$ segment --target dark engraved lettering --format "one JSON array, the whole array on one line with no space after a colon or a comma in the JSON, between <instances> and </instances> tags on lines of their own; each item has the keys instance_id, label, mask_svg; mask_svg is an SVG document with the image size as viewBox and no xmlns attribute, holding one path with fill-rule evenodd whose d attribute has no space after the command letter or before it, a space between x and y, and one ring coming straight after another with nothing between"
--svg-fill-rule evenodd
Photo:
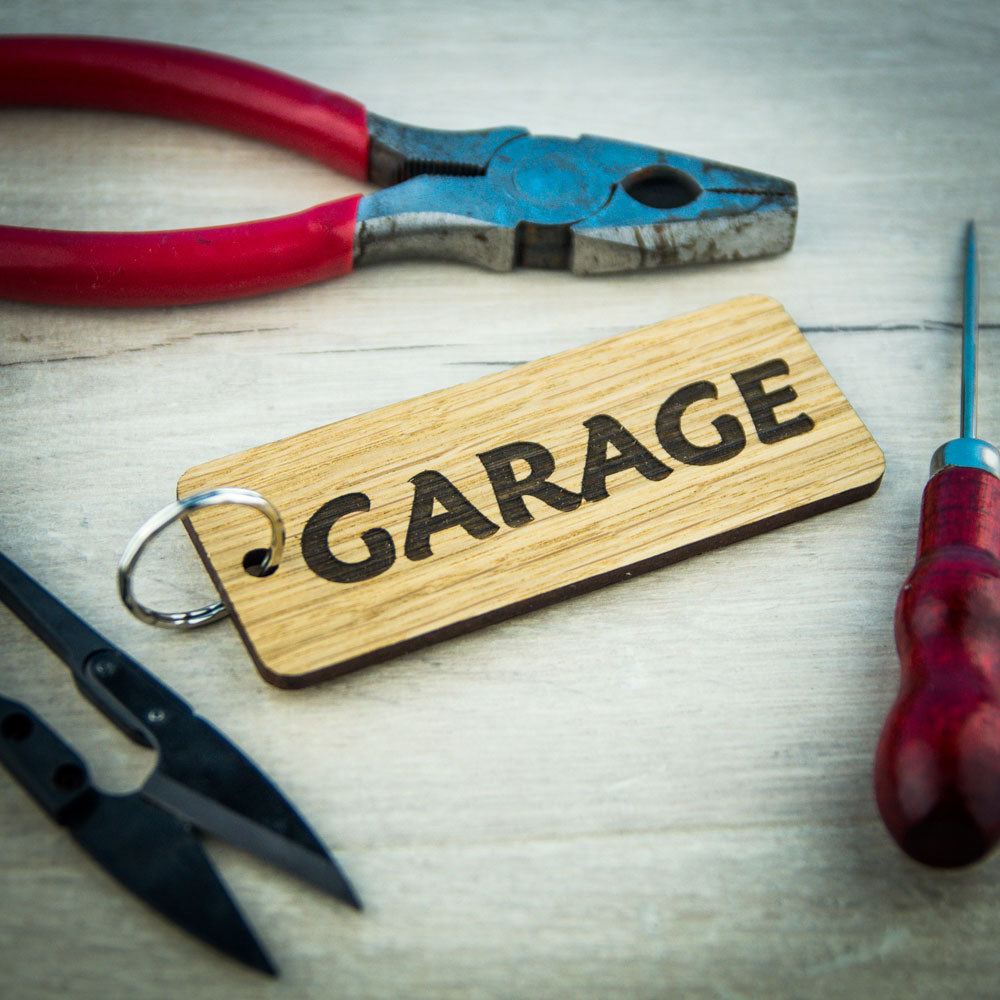
<instances>
[{"instance_id":1,"label":"dark engraved lettering","mask_svg":"<svg viewBox=\"0 0 1000 1000\"><path fill-rule=\"evenodd\" d=\"M395 562L395 548L391 535L384 528L367 529L360 537L369 550L369 558L355 562L346 562L334 556L329 547L329 533L335 522L344 515L356 512L367 512L370 508L369 496L358 492L343 495L324 504L309 518L303 531L301 545L304 558L310 569L319 576L333 582L351 583L373 578L386 570Z\"/></svg>"},{"instance_id":2,"label":"dark engraved lettering","mask_svg":"<svg viewBox=\"0 0 1000 1000\"><path fill-rule=\"evenodd\" d=\"M483 515L445 476L433 470L425 470L410 479L414 486L414 496L404 550L407 558L416 561L431 556L430 537L433 533L453 527L461 527L473 537L479 539L487 538L499 530L498 526ZM445 508L443 513L433 514L435 501Z\"/></svg>"},{"instance_id":3,"label":"dark engraved lettering","mask_svg":"<svg viewBox=\"0 0 1000 1000\"><path fill-rule=\"evenodd\" d=\"M633 467L647 480L658 481L667 477L672 470L657 458L620 423L608 415L598 414L582 422L589 432L585 464L582 480L581 493L587 501L601 500L608 496L606 481L608 476ZM618 454L611 457L607 455L609 443L617 450Z\"/></svg>"},{"instance_id":4,"label":"dark engraved lettering","mask_svg":"<svg viewBox=\"0 0 1000 1000\"><path fill-rule=\"evenodd\" d=\"M761 442L765 444L772 444L810 431L814 426L813 419L804 413L784 421L777 421L774 412L776 407L792 402L798 397L791 384L770 392L765 391L762 384L765 379L789 375L788 364L782 359L774 359L745 370L733 373L732 377L740 390Z\"/></svg>"},{"instance_id":5,"label":"dark engraved lettering","mask_svg":"<svg viewBox=\"0 0 1000 1000\"><path fill-rule=\"evenodd\" d=\"M541 445L533 442L522 441L504 445L478 454L492 485L502 518L508 526L517 527L534 520L522 498L532 495L554 509L561 511L571 511L580 506L582 499L580 495L547 480L555 469L555 461L551 453ZM518 459L529 465L528 475L521 479L516 478L513 465Z\"/></svg>"},{"instance_id":6,"label":"dark engraved lettering","mask_svg":"<svg viewBox=\"0 0 1000 1000\"><path fill-rule=\"evenodd\" d=\"M502 524L516 528L530 523L539 515L528 510L528 496L560 513L577 510L584 501L593 502L609 497L609 478L631 469L650 482L665 480L673 470L636 438L620 421L603 412L582 421L589 434L579 494L552 481L556 460L544 445L522 439L477 453L494 493ZM347 562L331 552L330 535L333 527L344 515L371 510L369 496L359 492L342 495L324 504L308 519L301 539L305 563L320 577L338 583L360 582L379 575L395 564L396 552L392 535L384 528L369 528L359 536L368 549L368 558ZM478 509L443 473L426 469L410 478L414 491L404 548L406 558L416 561L431 557L433 534L459 527L474 539L486 539L500 530L500 526ZM690 466L715 465L739 454L746 447L746 433L740 419L726 412L710 421L719 439L708 446L691 440L682 429L687 409L699 401L719 399L717 385L703 380L679 388L662 403L655 416L655 434L668 457ZM777 408L794 402L799 397L788 381L771 392L764 388L765 380L789 376L788 363L778 357L731 374L762 444L771 444L809 432L816 424L804 411L786 419L776 417Z\"/></svg>"},{"instance_id":7,"label":"dark engraved lettering","mask_svg":"<svg viewBox=\"0 0 1000 1000\"><path fill-rule=\"evenodd\" d=\"M718 398L718 393L715 385L707 381L701 381L678 389L664 402L657 413L655 427L657 436L665 451L675 459L689 465L702 465L717 464L738 454L745 446L745 434L738 419L728 414L717 417L712 423L719 435L719 443L709 446L695 445L683 435L680 425L683 413L690 404L699 400Z\"/></svg>"}]
</instances>

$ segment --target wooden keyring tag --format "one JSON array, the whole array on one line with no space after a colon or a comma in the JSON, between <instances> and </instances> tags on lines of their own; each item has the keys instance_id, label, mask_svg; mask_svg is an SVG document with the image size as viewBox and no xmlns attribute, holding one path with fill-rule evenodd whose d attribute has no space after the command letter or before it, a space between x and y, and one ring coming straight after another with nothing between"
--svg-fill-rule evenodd
<instances>
[{"instance_id":1,"label":"wooden keyring tag","mask_svg":"<svg viewBox=\"0 0 1000 1000\"><path fill-rule=\"evenodd\" d=\"M192 468L179 480L178 495L223 485L255 489L280 510L289 537L284 558L271 576L253 576L243 567L248 545L245 523L228 511L207 511L188 529L261 674L270 682L289 687L305 685L601 585L858 500L876 492L885 467L881 450L783 308L767 297L748 296L338 422Z\"/></svg>"}]
</instances>

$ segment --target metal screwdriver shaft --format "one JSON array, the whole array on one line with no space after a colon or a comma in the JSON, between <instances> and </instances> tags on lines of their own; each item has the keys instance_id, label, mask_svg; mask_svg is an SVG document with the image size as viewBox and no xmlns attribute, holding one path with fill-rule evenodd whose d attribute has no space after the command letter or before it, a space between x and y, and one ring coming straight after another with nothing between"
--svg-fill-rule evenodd
<instances>
[{"instance_id":1,"label":"metal screwdriver shaft","mask_svg":"<svg viewBox=\"0 0 1000 1000\"><path fill-rule=\"evenodd\" d=\"M903 587L896 606L895 634L901 667L900 691L883 728L875 759L875 795L886 826L903 850L919 861L938 867L958 867L978 860L1000 840L1000 451L976 437L976 357L978 318L978 270L975 226L970 223L967 231L962 360L961 437L938 447L931 461L931 476L923 495L916 563Z\"/></svg>"},{"instance_id":2,"label":"metal screwdriver shaft","mask_svg":"<svg viewBox=\"0 0 1000 1000\"><path fill-rule=\"evenodd\" d=\"M975 223L970 221L967 228L964 284L960 423L960 437L947 442L936 450L932 458L930 471L932 476L950 466L978 468L1000 476L1000 452L992 445L976 437L978 319L979 298L977 245Z\"/></svg>"},{"instance_id":3,"label":"metal screwdriver shaft","mask_svg":"<svg viewBox=\"0 0 1000 1000\"><path fill-rule=\"evenodd\" d=\"M961 437L966 438L976 438L978 311L979 302L977 245L975 223L970 221L967 229L963 313L961 420Z\"/></svg>"}]
</instances>

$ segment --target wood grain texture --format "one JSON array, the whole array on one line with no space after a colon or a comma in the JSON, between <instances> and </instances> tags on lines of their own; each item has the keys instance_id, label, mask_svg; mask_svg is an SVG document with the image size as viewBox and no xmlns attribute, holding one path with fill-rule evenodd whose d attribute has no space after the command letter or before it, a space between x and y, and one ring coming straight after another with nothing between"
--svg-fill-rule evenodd
<instances>
[{"instance_id":1,"label":"wood grain texture","mask_svg":"<svg viewBox=\"0 0 1000 1000\"><path fill-rule=\"evenodd\" d=\"M977 218L982 256L980 434L1000 441L1000 190L997 186L1000 34L996 0L898 3L734 0L585 2L213 2L10 0L0 6L0 31L89 31L197 45L258 61L353 96L381 115L449 129L520 123L539 134L600 134L683 151L794 179L802 202L794 249L775 259L584 281L558 272L487 273L456 265L413 262L373 267L327 285L235 304L159 310L88 311L0 303L0 547L211 719L278 782L341 861L367 907L360 916L213 839L208 850L283 972L274 983L234 966L149 913L94 866L3 774L0 781L0 995L29 1000L196 996L208 1000L607 1000L995 1000L1000 979L1000 858L950 875L921 869L899 852L880 822L871 788L873 751L899 680L891 623L898 590L912 566L930 454L957 431L963 222ZM138 524L170 499L186 468L752 292L780 300L886 454L887 475L873 498L300 691L262 684L231 625L174 636L133 621L117 601L116 559ZM36 111L0 113L0 214L9 224L143 229L223 224L290 212L358 190L356 183L278 149L211 130L128 116ZM0 607L0 690L35 707L86 759L102 788L133 790L152 767L152 755L131 745L77 694L63 666ZM156 607L195 607L214 591L181 528L142 557L138 593Z\"/></svg>"},{"instance_id":2,"label":"wood grain texture","mask_svg":"<svg viewBox=\"0 0 1000 1000\"><path fill-rule=\"evenodd\" d=\"M243 569L253 526L229 506L192 520L191 531L262 675L275 684L297 686L385 659L419 645L870 495L881 480L885 462L877 445L781 305L763 296L749 296L201 465L180 477L178 496L226 485L250 488L267 497L283 516L289 546L278 570L261 578Z\"/></svg>"}]
</instances>

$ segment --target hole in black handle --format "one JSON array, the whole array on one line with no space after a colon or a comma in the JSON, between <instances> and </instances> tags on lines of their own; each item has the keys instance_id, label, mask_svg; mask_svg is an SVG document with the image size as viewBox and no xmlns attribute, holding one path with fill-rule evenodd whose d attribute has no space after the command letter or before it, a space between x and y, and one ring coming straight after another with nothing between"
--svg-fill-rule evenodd
<instances>
[{"instance_id":1,"label":"hole in black handle","mask_svg":"<svg viewBox=\"0 0 1000 1000\"><path fill-rule=\"evenodd\" d=\"M52 785L61 791L70 792L80 788L85 782L85 773L79 765L72 763L65 763L58 766L52 774Z\"/></svg>"},{"instance_id":2,"label":"hole in black handle","mask_svg":"<svg viewBox=\"0 0 1000 1000\"><path fill-rule=\"evenodd\" d=\"M28 738L32 732L33 726L31 718L22 712L14 712L4 717L0 726L0 734L6 740L13 742L20 742Z\"/></svg>"}]
</instances>

